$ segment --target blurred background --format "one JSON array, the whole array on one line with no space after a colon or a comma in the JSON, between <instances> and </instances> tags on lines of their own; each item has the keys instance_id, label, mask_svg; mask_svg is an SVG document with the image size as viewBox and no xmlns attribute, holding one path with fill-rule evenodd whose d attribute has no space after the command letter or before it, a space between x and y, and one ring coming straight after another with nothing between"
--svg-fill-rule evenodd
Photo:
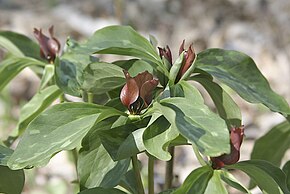
<instances>
[{"instance_id":1,"label":"blurred background","mask_svg":"<svg viewBox=\"0 0 290 194\"><path fill-rule=\"evenodd\" d=\"M93 34L96 30L106 26L115 24L130 25L147 38L150 34L155 36L159 42L160 48L169 45L176 59L180 43L185 39L188 46L191 42L197 53L207 48L217 47L225 49L239 50L251 56L264 76L268 79L273 90L283 96L290 104L290 0L284 0L275 1L265 0L248 1L242 0L151 0L52 0L48 1L30 0L0 0L0 30L9 30L25 34L33 39L33 28L43 28L45 34L50 26L54 24L55 34L64 46L67 36L81 41ZM59 194L74 193L77 189L72 182L77 178L74 166L66 151L56 155L46 167L26 171L26 184L23 194ZM25 69L0 95L0 139L6 139L15 126L19 115L19 108L33 96L39 84L39 80L29 69ZM244 101L228 88L228 92L232 94L242 110L243 120L246 130L246 137L241 149L241 160L249 159L254 140L260 137L272 127L285 119L278 114L272 113L262 105L252 105ZM177 148L176 168L175 172L176 176L175 185L181 183L197 164L193 153L190 147ZM156 188L163 183L164 162L157 162L156 167ZM240 174L240 180L246 182L245 176ZM290 159L289 152L284 159ZM0 60L3 54L0 50ZM234 190L230 193L239 193ZM146 168L143 175L146 176ZM258 189L253 193L259 193ZM146 163L142 156L140 158Z\"/></svg>"}]
</instances>

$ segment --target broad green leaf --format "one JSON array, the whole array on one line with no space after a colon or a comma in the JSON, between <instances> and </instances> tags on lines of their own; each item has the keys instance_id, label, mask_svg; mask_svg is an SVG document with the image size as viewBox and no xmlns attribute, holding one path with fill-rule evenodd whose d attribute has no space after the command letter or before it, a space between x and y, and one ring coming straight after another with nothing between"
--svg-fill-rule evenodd
<instances>
[{"instance_id":1,"label":"broad green leaf","mask_svg":"<svg viewBox=\"0 0 290 194\"><path fill-rule=\"evenodd\" d=\"M109 188L95 187L97 188L93 188L89 189L79 192L79 194L128 194L118 189L114 188Z\"/></svg>"},{"instance_id":2,"label":"broad green leaf","mask_svg":"<svg viewBox=\"0 0 290 194\"><path fill-rule=\"evenodd\" d=\"M92 37L88 39L86 43L82 45L80 49L86 49L84 50L90 49L92 53L109 54L113 54L131 56L136 57L153 62L153 63L158 65L163 71L163 74L167 72L158 54L149 41L142 36L130 27L128 26L109 26L96 31Z\"/></svg>"},{"instance_id":3,"label":"broad green leaf","mask_svg":"<svg viewBox=\"0 0 290 194\"><path fill-rule=\"evenodd\" d=\"M0 63L0 91L20 72L26 67L38 65L39 66L43 66L46 64L42 62L32 58L26 57L22 57L10 56L4 60Z\"/></svg>"},{"instance_id":4,"label":"broad green leaf","mask_svg":"<svg viewBox=\"0 0 290 194\"><path fill-rule=\"evenodd\" d=\"M281 163L281 161L286 152L290 147L290 124L288 121L284 121L274 127L267 133L256 141L252 152L251 155L251 159L259 159L268 161L275 165L279 167Z\"/></svg>"},{"instance_id":5,"label":"broad green leaf","mask_svg":"<svg viewBox=\"0 0 290 194\"><path fill-rule=\"evenodd\" d=\"M219 114L226 122L229 128L232 126L241 126L241 122L242 116L239 108L227 92L222 89L219 85L212 81L208 79L204 78L200 76L194 76L192 79L200 83L207 91L211 97L213 101L214 102Z\"/></svg>"},{"instance_id":6,"label":"broad green leaf","mask_svg":"<svg viewBox=\"0 0 290 194\"><path fill-rule=\"evenodd\" d=\"M282 169L285 174L286 174L286 182L288 190L290 191L290 161L287 161L284 165Z\"/></svg>"},{"instance_id":7,"label":"broad green leaf","mask_svg":"<svg viewBox=\"0 0 290 194\"><path fill-rule=\"evenodd\" d=\"M143 119L143 120L131 123L127 123L119 126L113 127L110 129L101 131L99 135L102 143L105 148L112 158L112 159L116 161L118 160L125 159L133 155L145 150L143 143L142 136L145 129L144 127L146 127L148 123L148 118Z\"/></svg>"},{"instance_id":8,"label":"broad green leaf","mask_svg":"<svg viewBox=\"0 0 290 194\"><path fill-rule=\"evenodd\" d=\"M104 148L98 138L94 136L88 136L89 134L83 140L83 146L80 152L78 160L78 175L79 173L81 187L91 188L96 187L111 188L116 186L120 181L122 177L127 171L130 163L130 159L126 159L115 162L112 160L110 156Z\"/></svg>"},{"instance_id":9,"label":"broad green leaf","mask_svg":"<svg viewBox=\"0 0 290 194\"><path fill-rule=\"evenodd\" d=\"M230 186L244 193L252 194L251 193L251 192L236 179L232 174L227 171L223 170L222 172L221 170L221 179Z\"/></svg>"},{"instance_id":10,"label":"broad green leaf","mask_svg":"<svg viewBox=\"0 0 290 194\"><path fill-rule=\"evenodd\" d=\"M15 171L10 169L6 166L1 166L0 164L0 193L11 194L18 194L22 193L22 188L23 190L25 180L24 171L22 170L15 170Z\"/></svg>"},{"instance_id":11,"label":"broad green leaf","mask_svg":"<svg viewBox=\"0 0 290 194\"><path fill-rule=\"evenodd\" d=\"M143 134L143 142L146 149L148 153L161 160L167 161L171 159L171 156L167 149L169 145L170 141L174 140L179 134L178 131L173 128L170 127L170 123L162 116L158 117L153 123L146 128Z\"/></svg>"},{"instance_id":12,"label":"broad green leaf","mask_svg":"<svg viewBox=\"0 0 290 194\"><path fill-rule=\"evenodd\" d=\"M83 83L81 83L81 87L84 91L93 93L94 94L102 94L109 91L119 87L125 84L125 77L123 72L121 68L115 65L109 63L101 62L90 63L84 70L83 75Z\"/></svg>"},{"instance_id":13,"label":"broad green leaf","mask_svg":"<svg viewBox=\"0 0 290 194\"><path fill-rule=\"evenodd\" d=\"M130 59L132 60L128 60L116 61L112 63L126 70L130 73L131 77L135 77L137 74L142 72L147 71L152 74L153 74L154 69L153 68L149 63L143 60L137 59Z\"/></svg>"},{"instance_id":14,"label":"broad green leaf","mask_svg":"<svg viewBox=\"0 0 290 194\"><path fill-rule=\"evenodd\" d=\"M184 52L182 52L174 63L170 69L169 76L169 84L172 85L174 84L177 76L182 65L184 58Z\"/></svg>"},{"instance_id":15,"label":"broad green leaf","mask_svg":"<svg viewBox=\"0 0 290 194\"><path fill-rule=\"evenodd\" d=\"M55 67L55 77L56 83L58 86L64 93L80 97L82 93L81 86L80 82L81 84L83 81L82 75L83 69L82 64L78 62L74 63L66 59L59 59L61 60L56 60Z\"/></svg>"},{"instance_id":16,"label":"broad green leaf","mask_svg":"<svg viewBox=\"0 0 290 194\"><path fill-rule=\"evenodd\" d=\"M0 166L3 165L3 166L7 166L7 162L13 152L13 150L2 145L0 145Z\"/></svg>"},{"instance_id":17,"label":"broad green leaf","mask_svg":"<svg viewBox=\"0 0 290 194\"><path fill-rule=\"evenodd\" d=\"M127 190L132 194L138 194L138 188L135 173L133 170L129 170L125 175L126 176L123 176L119 184L121 186Z\"/></svg>"},{"instance_id":18,"label":"broad green leaf","mask_svg":"<svg viewBox=\"0 0 290 194\"><path fill-rule=\"evenodd\" d=\"M286 177L282 170L277 167L266 161L260 160L247 160L249 161L244 161L231 165L225 167L228 169L237 169L242 171L249 175L259 187L263 192L271 193L280 194L278 193L288 194L290 193L287 187L286 182Z\"/></svg>"},{"instance_id":19,"label":"broad green leaf","mask_svg":"<svg viewBox=\"0 0 290 194\"><path fill-rule=\"evenodd\" d=\"M61 95L61 91L60 90L57 86L53 85L48 87L43 90L36 93L32 99L26 104L21 108L20 117L17 125L18 135L21 135L24 131L30 122L38 115L49 106Z\"/></svg>"},{"instance_id":20,"label":"broad green leaf","mask_svg":"<svg viewBox=\"0 0 290 194\"><path fill-rule=\"evenodd\" d=\"M195 63L196 67L201 69L214 76L237 92L241 97L248 101L252 103L261 103L263 104L273 111L278 112L285 114L290 114L290 109L287 103L284 98L275 93L271 88L265 77L261 73L258 69L254 61L248 56L242 53L236 51L232 51L220 49L208 49L198 54L198 57Z\"/></svg>"},{"instance_id":21,"label":"broad green leaf","mask_svg":"<svg viewBox=\"0 0 290 194\"><path fill-rule=\"evenodd\" d=\"M145 128L141 128L134 131L123 141L118 150L117 157L118 159L122 159L130 157L139 153L145 151L145 147L143 143L143 135Z\"/></svg>"},{"instance_id":22,"label":"broad green leaf","mask_svg":"<svg viewBox=\"0 0 290 194\"><path fill-rule=\"evenodd\" d=\"M221 180L221 171L219 170L214 170L213 174L211 178L208 183L207 187L204 193L205 194L228 194L228 193L222 181Z\"/></svg>"},{"instance_id":23,"label":"broad green leaf","mask_svg":"<svg viewBox=\"0 0 290 194\"><path fill-rule=\"evenodd\" d=\"M167 120L171 123L171 126L176 128L179 132L191 142L197 145L201 153L210 156L218 156L224 153L229 153L230 149L229 140L229 133L226 125L224 121L210 110L206 105L189 101L188 99L177 97L173 98L165 99L161 100L159 105L157 104L158 107Z\"/></svg>"},{"instance_id":24,"label":"broad green leaf","mask_svg":"<svg viewBox=\"0 0 290 194\"><path fill-rule=\"evenodd\" d=\"M12 169L19 169L28 166L42 166L46 164L53 155L63 150L69 150L75 148L90 129L97 123L109 117L120 115L124 115L125 114L112 108L88 103L62 103L52 107L42 113L29 124L22 138L14 152L11 156L8 162L8 166Z\"/></svg>"},{"instance_id":25,"label":"broad green leaf","mask_svg":"<svg viewBox=\"0 0 290 194\"><path fill-rule=\"evenodd\" d=\"M180 187L171 194L204 194L205 191L207 187L208 183L211 178L213 174L213 170L211 167L207 166L203 166L203 167L198 168L191 172Z\"/></svg>"},{"instance_id":26,"label":"broad green leaf","mask_svg":"<svg viewBox=\"0 0 290 194\"><path fill-rule=\"evenodd\" d=\"M16 56L21 57L28 56L26 57L31 57L37 59L41 59L40 56L40 49L38 45L33 41L29 38L21 34L15 32L7 31L0 31L0 46L5 48L9 52Z\"/></svg>"},{"instance_id":27,"label":"broad green leaf","mask_svg":"<svg viewBox=\"0 0 290 194\"><path fill-rule=\"evenodd\" d=\"M44 69L43 74L41 80L40 86L40 90L44 89L52 79L54 76L55 68L54 64L47 64Z\"/></svg>"}]
</instances>

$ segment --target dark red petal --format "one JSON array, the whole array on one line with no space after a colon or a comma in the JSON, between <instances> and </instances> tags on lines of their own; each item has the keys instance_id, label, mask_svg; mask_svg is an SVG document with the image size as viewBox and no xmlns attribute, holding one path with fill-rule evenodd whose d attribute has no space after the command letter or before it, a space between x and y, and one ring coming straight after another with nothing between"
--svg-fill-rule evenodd
<instances>
[{"instance_id":1,"label":"dark red petal","mask_svg":"<svg viewBox=\"0 0 290 194\"><path fill-rule=\"evenodd\" d=\"M39 44L41 51L45 57L46 59L50 59L51 57L50 48L49 50L48 44L49 38L43 34L41 28L40 30L36 29L34 29L34 34L39 43Z\"/></svg>"},{"instance_id":2,"label":"dark red petal","mask_svg":"<svg viewBox=\"0 0 290 194\"><path fill-rule=\"evenodd\" d=\"M137 100L139 96L139 89L135 80L132 78L131 77L127 71L124 71L124 72L126 79L126 83L122 89L120 95L120 97L122 104L129 108L129 106Z\"/></svg>"},{"instance_id":3,"label":"dark red petal","mask_svg":"<svg viewBox=\"0 0 290 194\"><path fill-rule=\"evenodd\" d=\"M170 49L168 45L166 47L165 54L166 52L166 57L170 64L172 64L172 54Z\"/></svg>"},{"instance_id":4,"label":"dark red petal","mask_svg":"<svg viewBox=\"0 0 290 194\"><path fill-rule=\"evenodd\" d=\"M163 56L164 58L165 49L160 47L158 47L159 53L160 58L162 59Z\"/></svg>"},{"instance_id":5,"label":"dark red petal","mask_svg":"<svg viewBox=\"0 0 290 194\"><path fill-rule=\"evenodd\" d=\"M221 168L222 166L221 164L229 165L234 164L239 161L240 157L240 149L242 142L244 134L244 128L243 126L241 127L235 127L231 128L230 134L231 152L228 154L224 154L218 157L212 157L211 160L213 163L213 168Z\"/></svg>"},{"instance_id":6,"label":"dark red petal","mask_svg":"<svg viewBox=\"0 0 290 194\"><path fill-rule=\"evenodd\" d=\"M241 127L235 127L231 128L231 132L230 137L231 143L235 149L239 151L243 140L244 132L244 128L243 126Z\"/></svg>"},{"instance_id":7,"label":"dark red petal","mask_svg":"<svg viewBox=\"0 0 290 194\"><path fill-rule=\"evenodd\" d=\"M180 79L190 67L192 64L195 58L195 54L193 50L192 49L192 45L190 45L187 51L187 53L185 57L185 64L181 67L181 71L179 72L180 74Z\"/></svg>"},{"instance_id":8,"label":"dark red petal","mask_svg":"<svg viewBox=\"0 0 290 194\"><path fill-rule=\"evenodd\" d=\"M183 40L181 45L179 49L179 56L184 50L184 48L185 40Z\"/></svg>"},{"instance_id":9,"label":"dark red petal","mask_svg":"<svg viewBox=\"0 0 290 194\"><path fill-rule=\"evenodd\" d=\"M152 99L152 93L153 91L157 86L159 82L157 79L151 79L153 80L149 80L145 82L142 86L140 90L140 97L144 100L145 104L145 108L146 107L151 103Z\"/></svg>"},{"instance_id":10,"label":"dark red petal","mask_svg":"<svg viewBox=\"0 0 290 194\"><path fill-rule=\"evenodd\" d=\"M136 77L135 75L134 79L136 82L139 89L140 90L142 86L146 81L151 80L153 79L153 75L148 72L149 71L145 71L141 73L139 73Z\"/></svg>"}]
</instances>

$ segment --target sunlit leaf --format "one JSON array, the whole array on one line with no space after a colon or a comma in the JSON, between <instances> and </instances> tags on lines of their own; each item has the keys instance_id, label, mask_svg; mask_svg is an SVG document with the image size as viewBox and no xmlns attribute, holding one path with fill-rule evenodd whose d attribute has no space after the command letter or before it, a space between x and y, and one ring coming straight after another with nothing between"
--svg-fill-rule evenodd
<instances>
[{"instance_id":1,"label":"sunlit leaf","mask_svg":"<svg viewBox=\"0 0 290 194\"><path fill-rule=\"evenodd\" d=\"M208 183L211 178L213 174L213 170L211 167L207 166L203 166L203 167L198 168L191 172L187 177L183 183L178 189L171 193L174 194L204 194L205 191L207 187Z\"/></svg>"},{"instance_id":2,"label":"sunlit leaf","mask_svg":"<svg viewBox=\"0 0 290 194\"><path fill-rule=\"evenodd\" d=\"M30 101L21 108L20 117L18 122L17 129L20 136L24 131L29 123L38 115L49 106L59 97L62 92L60 90L57 86L53 85L48 87L43 90L36 93Z\"/></svg>"},{"instance_id":3,"label":"sunlit leaf","mask_svg":"<svg viewBox=\"0 0 290 194\"><path fill-rule=\"evenodd\" d=\"M221 175L220 177L221 171L217 170L214 170L213 174L211 178L208 183L207 187L204 193L205 194L215 194L213 193L220 194L228 194L227 190L226 190L225 186L221 180Z\"/></svg>"},{"instance_id":4,"label":"sunlit leaf","mask_svg":"<svg viewBox=\"0 0 290 194\"><path fill-rule=\"evenodd\" d=\"M55 153L64 150L69 150L75 148L90 129L97 123L107 118L118 115L123 115L125 114L112 108L88 103L74 103L64 103L56 105L43 112L30 123L22 138L14 152L11 156L8 162L8 166L13 169L19 169L28 166L42 166L46 164Z\"/></svg>"},{"instance_id":5,"label":"sunlit leaf","mask_svg":"<svg viewBox=\"0 0 290 194\"><path fill-rule=\"evenodd\" d=\"M243 98L248 101L252 103L261 103L263 104L273 111L278 112L285 114L290 114L290 110L289 106L284 98L275 93L271 88L265 77L261 73L258 69L254 61L248 56L240 52L236 51L232 51L220 49L208 49L198 54L198 57L195 63L196 67L199 68L212 75L230 87L234 90Z\"/></svg>"},{"instance_id":6,"label":"sunlit leaf","mask_svg":"<svg viewBox=\"0 0 290 194\"><path fill-rule=\"evenodd\" d=\"M219 85L210 80L200 76L195 76L191 79L193 79L201 84L207 91L211 97L213 101L214 102L220 116L226 121L229 128L232 126L241 126L241 122L242 116L239 108L237 105L226 91L222 89Z\"/></svg>"},{"instance_id":7,"label":"sunlit leaf","mask_svg":"<svg viewBox=\"0 0 290 194\"><path fill-rule=\"evenodd\" d=\"M35 59L27 57L20 57L12 56L12 55L0 62L0 91L19 73L26 67L35 66L43 66L46 64L36 59Z\"/></svg>"},{"instance_id":8,"label":"sunlit leaf","mask_svg":"<svg viewBox=\"0 0 290 194\"><path fill-rule=\"evenodd\" d=\"M229 153L230 149L229 140L229 133L225 121L212 112L210 110L207 106L201 103L189 101L188 99L179 97L174 98L170 98L161 100L159 105L156 105L165 117L171 124L172 127L174 127L185 137L192 143L196 144L201 152L202 153L209 156L218 156L224 153Z\"/></svg>"}]
</instances>

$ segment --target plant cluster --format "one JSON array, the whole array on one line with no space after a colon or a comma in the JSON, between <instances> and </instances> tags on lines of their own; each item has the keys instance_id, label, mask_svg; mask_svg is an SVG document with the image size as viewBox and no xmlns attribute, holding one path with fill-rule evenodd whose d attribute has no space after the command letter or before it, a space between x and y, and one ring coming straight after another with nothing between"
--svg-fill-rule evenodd
<instances>
[{"instance_id":1,"label":"plant cluster","mask_svg":"<svg viewBox=\"0 0 290 194\"><path fill-rule=\"evenodd\" d=\"M160 194L221 194L228 193L225 184L245 193L251 193L250 189L257 185L262 191L269 194L290 193L290 161L280 168L281 160L289 147L290 135L290 109L285 99L273 91L250 57L240 52L215 48L205 50L196 54L192 45L185 49L185 40L181 44L177 59L174 61L169 47L157 47L157 40L152 35L148 40L128 26L109 26L97 31L84 42L80 43L68 37L62 52L60 42L53 35L53 27L49 28L50 36L46 36L41 30L35 29L34 33L37 43L25 36L14 32L0 31L0 44L7 52L0 64L0 87L1 91L20 71L29 66L41 79L39 90L29 102L22 107L20 117L14 133L7 140L0 142L0 192L9 193L21 193L24 183L24 170L45 166L54 155L64 150L72 150L77 161L78 183L80 187L80 194L96 193L101 194L130 194L154 193L154 160L167 161L164 189ZM240 157L240 150L246 129L243 125L240 109L221 84L225 84L247 101L251 103L261 103L272 111L281 113L287 119L257 141L250 160L238 162ZM174 147L183 145L191 146L200 164L191 172L183 183L177 188L172 188L172 174L174 154ZM148 157L148 186L144 188L137 155L144 152ZM231 173L232 169L244 171L252 180L249 188L241 184ZM206 89L215 106L215 112L208 107L194 82L198 83ZM110 62L102 61L97 54L126 55L129 59ZM69 95L83 98L84 102L70 102ZM13 150L10 146L19 140L17 147ZM50 106L57 99L61 100L58 104Z\"/></svg>"}]
</instances>

